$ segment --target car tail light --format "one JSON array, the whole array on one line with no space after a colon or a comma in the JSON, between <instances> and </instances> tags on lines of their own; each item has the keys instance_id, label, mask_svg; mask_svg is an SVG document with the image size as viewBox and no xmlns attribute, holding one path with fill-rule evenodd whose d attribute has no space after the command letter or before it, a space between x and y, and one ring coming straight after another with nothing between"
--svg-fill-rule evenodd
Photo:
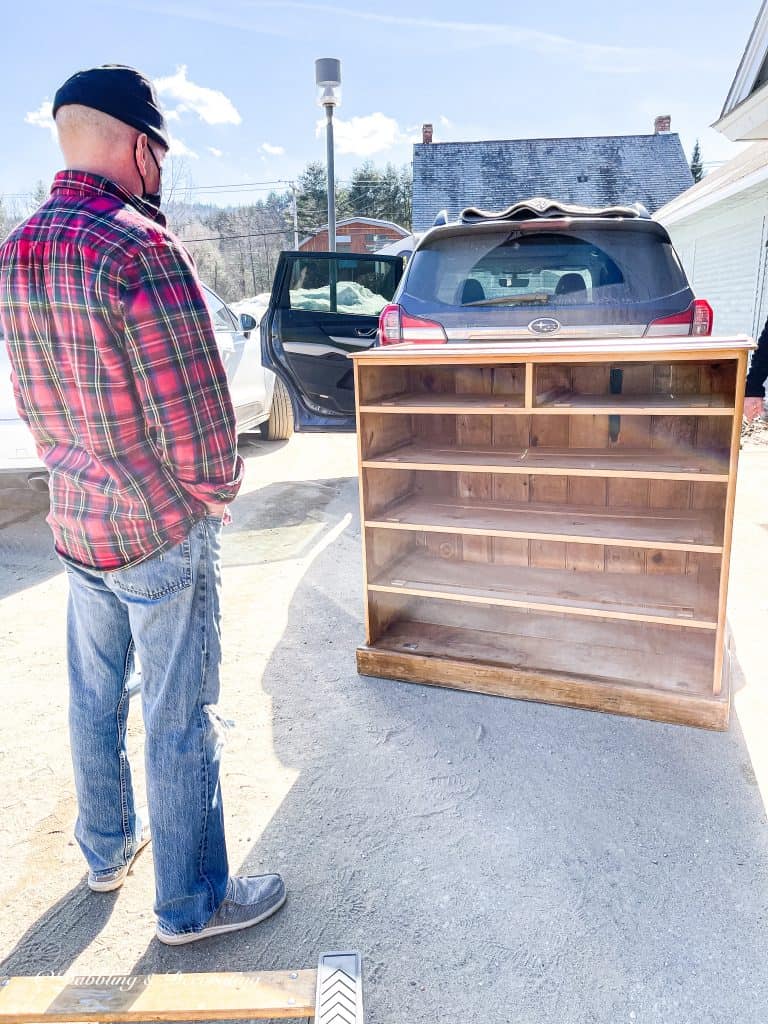
<instances>
[{"instance_id":1,"label":"car tail light","mask_svg":"<svg viewBox=\"0 0 768 1024\"><path fill-rule=\"evenodd\" d=\"M705 300L698 299L693 302L693 320L691 330L691 335L698 336L708 336L712 334L713 324L713 310L709 303Z\"/></svg>"},{"instance_id":2,"label":"car tail light","mask_svg":"<svg viewBox=\"0 0 768 1024\"><path fill-rule=\"evenodd\" d=\"M403 311L399 305L393 304L385 307L380 314L378 335L380 346L404 343L429 344L443 344L447 342L446 334L441 324L422 318L413 316Z\"/></svg>"},{"instance_id":3,"label":"car tail light","mask_svg":"<svg viewBox=\"0 0 768 1024\"><path fill-rule=\"evenodd\" d=\"M685 310L673 315L655 320L650 324L646 332L646 336L674 336L678 335L699 336L711 336L713 324L713 309L706 300L696 299Z\"/></svg>"}]
</instances>

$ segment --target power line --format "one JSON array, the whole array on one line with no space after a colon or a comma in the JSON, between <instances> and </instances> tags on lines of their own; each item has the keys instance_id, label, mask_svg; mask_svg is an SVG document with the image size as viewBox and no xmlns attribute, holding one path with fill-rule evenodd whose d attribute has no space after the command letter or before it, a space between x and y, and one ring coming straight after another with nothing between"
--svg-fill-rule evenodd
<instances>
[{"instance_id":1,"label":"power line","mask_svg":"<svg viewBox=\"0 0 768 1024\"><path fill-rule=\"evenodd\" d=\"M271 231L250 233L234 235L222 235L197 238L188 238L180 237L180 240L185 243L211 241L228 241L232 240L274 236L277 235L289 235L292 229L288 227L284 229Z\"/></svg>"},{"instance_id":2,"label":"power line","mask_svg":"<svg viewBox=\"0 0 768 1024\"><path fill-rule=\"evenodd\" d=\"M270 180L223 184L219 185L215 184L199 186L185 186L172 184L169 188L169 193L200 194L232 193L252 191L273 191L272 186L277 185L284 185L289 187L295 182L288 179L272 179ZM367 189L388 188L395 187L393 183L385 181L380 178L360 179L337 179L337 185L361 185ZM0 193L0 199L29 199L35 195L32 191L22 193ZM297 188L300 195L312 194Z\"/></svg>"}]
</instances>

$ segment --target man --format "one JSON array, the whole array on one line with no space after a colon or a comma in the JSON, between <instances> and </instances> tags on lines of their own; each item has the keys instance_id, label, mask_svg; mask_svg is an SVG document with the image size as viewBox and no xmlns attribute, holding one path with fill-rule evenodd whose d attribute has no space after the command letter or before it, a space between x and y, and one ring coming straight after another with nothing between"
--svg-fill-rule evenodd
<instances>
[{"instance_id":1,"label":"man","mask_svg":"<svg viewBox=\"0 0 768 1024\"><path fill-rule=\"evenodd\" d=\"M162 165L170 140L151 82L130 67L105 66L74 74L56 93L53 112L67 169L56 176L49 199L0 246L0 322L9 348L16 402L50 474L50 526L70 583L67 626L71 745L78 803L76 835L87 862L89 888L101 892L119 888L149 834L136 810L125 743L129 679L135 650L142 669L142 705L146 734L147 793L153 841L158 939L172 946L251 926L275 912L286 899L281 876L229 876L219 778L221 727L215 708L219 693L220 637L220 534L223 516L242 483L243 464L237 454L234 413L207 309L189 256L169 232L159 211Z\"/></svg>"},{"instance_id":2,"label":"man","mask_svg":"<svg viewBox=\"0 0 768 1024\"><path fill-rule=\"evenodd\" d=\"M764 414L765 396L764 386L768 373L768 320L757 342L757 348L753 353L746 383L745 393L744 414L749 422Z\"/></svg>"}]
</instances>

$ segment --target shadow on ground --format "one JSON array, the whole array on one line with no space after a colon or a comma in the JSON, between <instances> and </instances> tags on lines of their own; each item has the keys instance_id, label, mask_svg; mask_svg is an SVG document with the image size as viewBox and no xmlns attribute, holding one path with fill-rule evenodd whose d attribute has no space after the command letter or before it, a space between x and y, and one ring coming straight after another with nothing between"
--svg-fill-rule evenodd
<instances>
[{"instance_id":1,"label":"shadow on ground","mask_svg":"<svg viewBox=\"0 0 768 1024\"><path fill-rule=\"evenodd\" d=\"M0 599L41 583L62 572L62 567L54 552L51 533L46 521L49 508L48 491L30 490L22 476L0 478ZM265 442L259 434L245 434L239 438L239 450L244 458L253 459L273 454L283 448L289 442ZM255 507L259 504L256 495L244 495L234 508L247 508L249 499L253 499ZM274 503L268 513L275 514ZM268 522L265 511L265 530Z\"/></svg>"},{"instance_id":2,"label":"shadow on ground","mask_svg":"<svg viewBox=\"0 0 768 1024\"><path fill-rule=\"evenodd\" d=\"M28 929L8 956L0 962L0 975L14 975L61 974L66 972L84 949L96 940L114 910L118 893L102 894L96 901L87 886L84 875L82 882L67 893Z\"/></svg>"},{"instance_id":3,"label":"shadow on ground","mask_svg":"<svg viewBox=\"0 0 768 1024\"><path fill-rule=\"evenodd\" d=\"M768 888L768 848L765 815L738 720L724 734L356 676L353 650L362 639L358 527L353 524L316 557L295 592L285 633L268 663L261 685L272 700L273 740L278 758L299 776L241 869L284 871L290 899L279 915L250 931L172 950L153 941L125 973L312 968L321 950L358 949L364 956L368 1019L386 1024L463 1024L478 1021L541 1024L656 1020L677 1024L706 1019L709 1024L763 1024L768 1003L766 892ZM57 930L46 914L10 957L15 971L58 970L84 946L78 936L73 954L30 949L29 935ZM324 508L329 529L356 505L355 482L331 481L337 494ZM271 595L264 591L262 613L268 614Z\"/></svg>"},{"instance_id":4,"label":"shadow on ground","mask_svg":"<svg viewBox=\"0 0 768 1024\"><path fill-rule=\"evenodd\" d=\"M284 638L269 662L262 684L273 701L274 742L279 759L301 774L242 868L254 872L279 868L286 874L291 897L283 912L252 931L172 951L153 942L134 966L136 972L311 968L321 950L355 948L364 954L369 1019L390 1024L455 1024L479 1020L536 1023L633 1019L759 1024L768 1001L768 925L764 911L768 864L765 816L738 721L724 734L356 676L353 651L362 638L358 531L351 526L312 563L295 594ZM350 483L328 513L352 509L356 492Z\"/></svg>"}]
</instances>

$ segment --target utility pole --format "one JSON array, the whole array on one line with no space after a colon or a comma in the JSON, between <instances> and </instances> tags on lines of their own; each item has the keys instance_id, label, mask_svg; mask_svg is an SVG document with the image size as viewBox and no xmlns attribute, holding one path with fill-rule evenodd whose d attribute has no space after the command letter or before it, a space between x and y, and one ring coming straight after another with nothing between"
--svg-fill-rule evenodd
<instances>
[{"instance_id":1,"label":"utility pole","mask_svg":"<svg viewBox=\"0 0 768 1024\"><path fill-rule=\"evenodd\" d=\"M295 182L291 182L290 185L292 193L292 209L294 238L294 249L299 250L298 214L297 207L297 194Z\"/></svg>"},{"instance_id":2,"label":"utility pole","mask_svg":"<svg viewBox=\"0 0 768 1024\"><path fill-rule=\"evenodd\" d=\"M248 238L248 248L250 257L252 280L253 289L254 295L257 294L258 288L257 290L256 279L254 257L250 235Z\"/></svg>"}]
</instances>

